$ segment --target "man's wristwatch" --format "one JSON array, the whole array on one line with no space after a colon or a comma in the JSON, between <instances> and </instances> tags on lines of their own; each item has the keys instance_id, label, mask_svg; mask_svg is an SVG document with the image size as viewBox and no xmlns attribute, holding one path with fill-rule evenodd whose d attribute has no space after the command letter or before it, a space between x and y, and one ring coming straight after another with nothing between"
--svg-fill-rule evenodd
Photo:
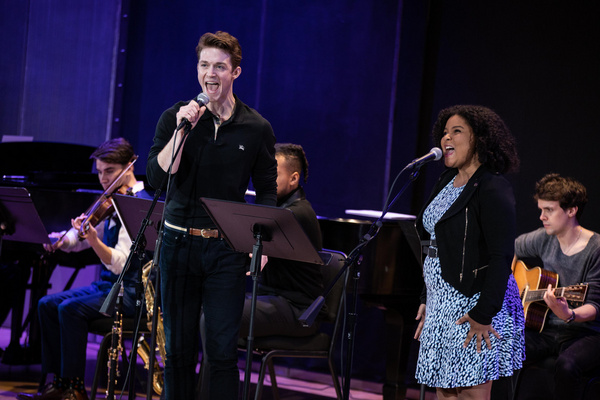
<instances>
[{"instance_id":1,"label":"man's wristwatch","mask_svg":"<svg viewBox=\"0 0 600 400\"><path fill-rule=\"evenodd\" d=\"M571 310L571 316L569 317L565 320L564 321L565 323L569 323L575 320L576 315L574 310Z\"/></svg>"}]
</instances>

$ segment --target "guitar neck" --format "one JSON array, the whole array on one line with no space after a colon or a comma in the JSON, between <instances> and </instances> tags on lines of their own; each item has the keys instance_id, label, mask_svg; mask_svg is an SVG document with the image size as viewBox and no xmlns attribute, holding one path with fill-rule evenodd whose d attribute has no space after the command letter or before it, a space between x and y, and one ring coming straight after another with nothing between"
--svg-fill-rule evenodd
<instances>
[{"instance_id":1,"label":"guitar neck","mask_svg":"<svg viewBox=\"0 0 600 400\"><path fill-rule=\"evenodd\" d=\"M538 289L536 290L530 290L526 293L525 302L530 302L539 301L543 300L544 294L545 294L547 290L545 289ZM568 288L560 287L562 288L556 288L554 293L556 298L560 297L564 297L566 292Z\"/></svg>"},{"instance_id":2,"label":"guitar neck","mask_svg":"<svg viewBox=\"0 0 600 400\"><path fill-rule=\"evenodd\" d=\"M537 330L538 332L542 331L545 319L549 309L546 304L542 303L544 295L547 291L547 285L556 286L559 278L557 273L543 269L539 267L529 268L523 261L515 259L512 268L514 276L522 298L525 317L525 323L526 327ZM573 285L566 287L556 288L554 292L554 296L564 298L573 305L583 304L587 291L587 284L582 283L577 285Z\"/></svg>"}]
</instances>

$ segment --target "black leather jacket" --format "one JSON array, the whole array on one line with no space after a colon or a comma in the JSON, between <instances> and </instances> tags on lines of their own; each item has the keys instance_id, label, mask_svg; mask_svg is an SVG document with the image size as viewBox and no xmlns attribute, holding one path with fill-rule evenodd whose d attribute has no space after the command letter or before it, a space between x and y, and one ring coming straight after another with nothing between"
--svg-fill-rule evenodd
<instances>
[{"instance_id":1,"label":"black leather jacket","mask_svg":"<svg viewBox=\"0 0 600 400\"><path fill-rule=\"evenodd\" d=\"M435 226L435 232L443 279L467 297L482 292L477 305L469 311L469 316L479 323L487 325L501 308L506 290L514 251L514 242L516 231L515 201L511 185L503 176L490 172L485 166L481 166L473 175L460 195ZM450 169L442 173L427 203L428 205L457 173L457 169ZM430 235L423 228L422 218L426 205L417 218L416 227L422 239L428 239Z\"/></svg>"}]
</instances>

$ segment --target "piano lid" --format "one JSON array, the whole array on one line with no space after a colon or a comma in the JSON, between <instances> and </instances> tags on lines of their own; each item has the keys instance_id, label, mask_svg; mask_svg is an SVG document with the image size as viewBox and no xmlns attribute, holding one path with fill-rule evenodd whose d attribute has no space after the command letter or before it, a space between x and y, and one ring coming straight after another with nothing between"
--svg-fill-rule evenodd
<instances>
[{"instance_id":1,"label":"piano lid","mask_svg":"<svg viewBox=\"0 0 600 400\"><path fill-rule=\"evenodd\" d=\"M8 174L23 174L35 171L74 172L92 172L93 160L89 158L96 148L92 146L77 144L50 142L6 142L0 144L0 169L3 175Z\"/></svg>"},{"instance_id":2,"label":"piano lid","mask_svg":"<svg viewBox=\"0 0 600 400\"><path fill-rule=\"evenodd\" d=\"M96 147L86 145L54 142L2 142L0 146L0 168L1 186L49 187L56 188L87 188L100 189L97 176L92 169L94 161L89 158Z\"/></svg>"}]
</instances>

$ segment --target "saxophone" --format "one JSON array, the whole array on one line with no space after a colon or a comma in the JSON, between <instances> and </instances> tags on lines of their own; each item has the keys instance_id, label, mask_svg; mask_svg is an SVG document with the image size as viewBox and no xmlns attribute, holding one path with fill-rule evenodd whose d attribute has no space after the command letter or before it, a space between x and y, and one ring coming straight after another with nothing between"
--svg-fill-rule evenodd
<instances>
[{"instance_id":1,"label":"saxophone","mask_svg":"<svg viewBox=\"0 0 600 400\"><path fill-rule=\"evenodd\" d=\"M111 345L108 351L108 381L106 393L107 399L112 400L114 399L114 392L117 382L117 378L120 374L118 368L118 361L121 356L122 350L122 306L124 290L123 286L121 285L116 304L116 310L113 327L112 326Z\"/></svg>"},{"instance_id":2,"label":"saxophone","mask_svg":"<svg viewBox=\"0 0 600 400\"><path fill-rule=\"evenodd\" d=\"M144 265L142 272L142 281L145 288L145 298L147 314L147 325L149 330L152 330L152 322L155 292L154 288L149 276L153 266L153 261L150 261ZM160 355L163 365L166 360L165 337L162 314L160 308L158 308L156 340L157 350ZM153 388L156 394L160 395L162 393L164 380L163 371L157 359L155 359L154 366L154 370L152 373L152 378ZM138 353L145 364L145 368L149 370L151 349L149 344L142 334L138 341Z\"/></svg>"}]
</instances>

